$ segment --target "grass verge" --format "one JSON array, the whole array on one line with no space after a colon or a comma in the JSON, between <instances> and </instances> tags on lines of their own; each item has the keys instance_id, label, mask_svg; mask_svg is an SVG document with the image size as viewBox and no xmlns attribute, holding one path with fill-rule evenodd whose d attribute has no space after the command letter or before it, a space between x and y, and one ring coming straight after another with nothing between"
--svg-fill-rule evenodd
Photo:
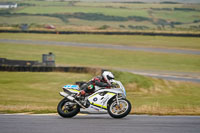
<instances>
[{"instance_id":1,"label":"grass verge","mask_svg":"<svg viewBox=\"0 0 200 133\"><path fill-rule=\"evenodd\" d=\"M36 113L55 113L58 102L63 98L59 96L58 92L61 91L61 87L66 84L72 84L76 81L84 80L88 80L93 76L88 74L70 73L55 73L51 72L45 73L33 72L0 72L0 113L19 113L23 112ZM125 86L127 91L127 97L131 102L133 107L131 113L136 114L146 114L169 115L200 115L200 84L189 83L173 82L164 80L154 79L142 76L132 74L124 72L120 72L114 71L117 80L121 80Z\"/></svg>"},{"instance_id":2,"label":"grass verge","mask_svg":"<svg viewBox=\"0 0 200 133\"><path fill-rule=\"evenodd\" d=\"M43 73L35 72L37 73L21 72L0 72L0 106L0 112L2 113L23 112L46 113L51 112L55 112L57 104L61 98L58 93L61 91L62 86L66 85L67 84L72 84L76 81L83 80L89 80L92 76L88 74L68 73Z\"/></svg>"}]
</instances>

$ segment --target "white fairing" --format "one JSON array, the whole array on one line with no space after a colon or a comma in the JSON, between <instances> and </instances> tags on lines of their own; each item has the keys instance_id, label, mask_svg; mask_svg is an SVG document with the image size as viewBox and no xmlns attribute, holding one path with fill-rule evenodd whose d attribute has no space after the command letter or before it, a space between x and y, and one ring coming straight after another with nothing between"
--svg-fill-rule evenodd
<instances>
[{"instance_id":1,"label":"white fairing","mask_svg":"<svg viewBox=\"0 0 200 133\"><path fill-rule=\"evenodd\" d=\"M108 89L98 88L97 86L94 88L97 88L93 94L85 98L91 103L89 104L91 104L89 108L94 109L99 111L99 110L103 109L107 109L107 105L109 100L115 96L117 96L115 95L119 96L123 98L126 98L126 92L124 87L120 81L112 80L111 83L113 83L118 84L119 88L114 88ZM76 93L80 92L79 87L76 85L67 85L62 88L66 89L72 93Z\"/></svg>"},{"instance_id":2,"label":"white fairing","mask_svg":"<svg viewBox=\"0 0 200 133\"><path fill-rule=\"evenodd\" d=\"M120 90L123 94L123 98L126 98L126 91L123 85L120 81L113 80L110 82L118 84L120 88L117 89Z\"/></svg>"},{"instance_id":3,"label":"white fairing","mask_svg":"<svg viewBox=\"0 0 200 133\"><path fill-rule=\"evenodd\" d=\"M107 104L110 99L116 95L121 95L121 97L126 98L126 92L124 87L120 81L112 80L112 83L115 83L119 85L119 88L107 89L100 89L98 90L93 94L88 97L88 99L91 105L95 106L99 108L107 109Z\"/></svg>"},{"instance_id":4,"label":"white fairing","mask_svg":"<svg viewBox=\"0 0 200 133\"><path fill-rule=\"evenodd\" d=\"M115 93L107 92L104 96L103 94L102 96L103 92L102 93L98 91L99 92L97 92L94 94L88 97L88 99L91 105L95 106L100 108L107 109L107 103L109 100L110 99L115 95Z\"/></svg>"}]
</instances>

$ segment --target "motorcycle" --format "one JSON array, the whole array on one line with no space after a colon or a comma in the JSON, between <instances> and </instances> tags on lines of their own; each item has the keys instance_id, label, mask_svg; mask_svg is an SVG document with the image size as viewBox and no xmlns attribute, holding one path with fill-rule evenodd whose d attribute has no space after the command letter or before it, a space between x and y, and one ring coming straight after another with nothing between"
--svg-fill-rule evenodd
<instances>
[{"instance_id":1,"label":"motorcycle","mask_svg":"<svg viewBox=\"0 0 200 133\"><path fill-rule=\"evenodd\" d=\"M120 81L112 80L111 84L112 83L116 87L109 89L105 88L101 88L97 86L95 86L95 91L92 95L88 94L84 96L77 96L81 90L80 89L79 85L65 85L63 88L63 92L60 92L60 95L64 97L59 103L57 107L57 111L59 115L65 118L70 118L76 115L80 112L80 108L84 109L88 108L96 110L100 110L102 109L107 110L108 113L111 117L116 118L122 118L126 116L130 113L131 109L131 105L129 101L126 98L126 91L124 87Z\"/></svg>"}]
</instances>

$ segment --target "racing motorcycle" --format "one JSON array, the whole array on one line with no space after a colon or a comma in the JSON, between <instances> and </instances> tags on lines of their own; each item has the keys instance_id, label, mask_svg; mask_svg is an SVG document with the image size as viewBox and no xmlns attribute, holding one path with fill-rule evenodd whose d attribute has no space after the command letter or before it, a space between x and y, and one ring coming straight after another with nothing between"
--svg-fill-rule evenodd
<instances>
[{"instance_id":1,"label":"racing motorcycle","mask_svg":"<svg viewBox=\"0 0 200 133\"><path fill-rule=\"evenodd\" d=\"M111 117L116 118L122 118L128 115L131 110L131 106L130 102L126 99L126 91L124 87L120 81L112 80L112 85L113 83L115 87L110 89L105 88L101 88L97 86L95 86L95 92L92 94L87 94L84 96L78 96L77 94L81 91L79 85L65 85L63 88L63 92L60 92L60 95L64 97L59 103L57 107L57 111L59 115L65 118L69 118L74 116L78 114L80 112L80 108L87 109L85 108L90 108L98 111L102 109L107 110L108 113Z\"/></svg>"}]
</instances>

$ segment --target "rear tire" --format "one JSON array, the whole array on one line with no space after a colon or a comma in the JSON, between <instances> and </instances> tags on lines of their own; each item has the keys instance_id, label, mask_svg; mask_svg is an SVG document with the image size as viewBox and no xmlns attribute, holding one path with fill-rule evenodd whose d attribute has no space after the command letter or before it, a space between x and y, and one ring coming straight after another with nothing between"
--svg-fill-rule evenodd
<instances>
[{"instance_id":1,"label":"rear tire","mask_svg":"<svg viewBox=\"0 0 200 133\"><path fill-rule=\"evenodd\" d=\"M109 102L108 107L108 112L111 117L116 118L122 118L126 116L130 113L131 110L131 106L130 102L126 99L119 99L119 106L117 106L117 101L114 99L113 99Z\"/></svg>"},{"instance_id":2,"label":"rear tire","mask_svg":"<svg viewBox=\"0 0 200 133\"><path fill-rule=\"evenodd\" d=\"M77 104L72 107L68 108L67 109L65 105L67 102L71 102L67 99L65 97L64 99L60 101L57 107L57 111L59 115L65 118L70 118L76 115L80 112L80 106L77 105Z\"/></svg>"}]
</instances>

